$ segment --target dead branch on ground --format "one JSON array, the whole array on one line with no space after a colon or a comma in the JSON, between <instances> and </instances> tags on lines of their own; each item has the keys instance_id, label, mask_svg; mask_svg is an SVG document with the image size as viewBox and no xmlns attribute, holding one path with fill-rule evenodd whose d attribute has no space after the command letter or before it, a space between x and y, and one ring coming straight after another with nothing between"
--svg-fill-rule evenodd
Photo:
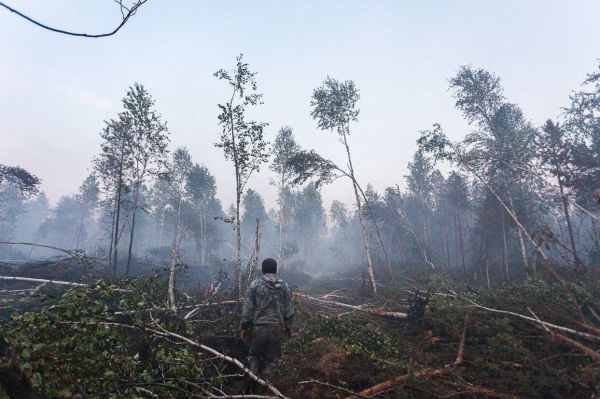
<instances>
[{"instance_id":1,"label":"dead branch on ground","mask_svg":"<svg viewBox=\"0 0 600 399\"><path fill-rule=\"evenodd\" d=\"M300 298L326 305L345 308L370 314L378 316L385 317L400 319L404 319L408 318L408 314L404 312L400 312L388 311L381 309L370 307L365 306L367 305L351 305L336 301L323 299L310 296L309 295L297 292L294 292L293 295Z\"/></svg>"},{"instance_id":2,"label":"dead branch on ground","mask_svg":"<svg viewBox=\"0 0 600 399\"><path fill-rule=\"evenodd\" d=\"M32 282L48 284L66 285L69 286L86 287L90 284L72 282L57 280L52 280L33 278L22 277L10 276L0 276L0 280L9 281L17 281Z\"/></svg>"},{"instance_id":3,"label":"dead branch on ground","mask_svg":"<svg viewBox=\"0 0 600 399\"><path fill-rule=\"evenodd\" d=\"M369 399L369 397L360 394L352 391L346 388L336 385L321 381L312 379L313 380L302 381L298 382L298 385L302 385L315 384L320 385L334 389L342 391L349 394L353 397L355 397L363 399Z\"/></svg>"}]
</instances>

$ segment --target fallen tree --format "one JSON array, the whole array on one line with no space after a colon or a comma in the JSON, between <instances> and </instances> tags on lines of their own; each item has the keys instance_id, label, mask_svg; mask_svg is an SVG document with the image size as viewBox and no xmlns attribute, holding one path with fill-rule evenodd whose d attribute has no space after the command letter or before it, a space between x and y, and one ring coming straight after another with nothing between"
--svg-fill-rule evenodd
<instances>
[{"instance_id":1,"label":"fallen tree","mask_svg":"<svg viewBox=\"0 0 600 399\"><path fill-rule=\"evenodd\" d=\"M374 396L394 388L412 379L422 379L442 376L449 372L452 368L463 365L465 343L469 318L468 313L465 318L458 349L455 361L438 368L428 368L409 373L404 374L377 384L359 392L359 395L351 395L346 397L346 399L355 399ZM471 392L485 396L506 399L517 399L520 397L510 394L500 393L490 389L470 386Z\"/></svg>"},{"instance_id":2,"label":"fallen tree","mask_svg":"<svg viewBox=\"0 0 600 399\"><path fill-rule=\"evenodd\" d=\"M2 357L1 362L9 362L25 372L37 393L44 397L53 397L81 392L86 396L115 397L130 397L139 395L155 397L248 398L287 398L280 390L254 373L238 358L222 349L234 350L226 346L218 349L198 338L200 331L165 306L167 293L163 279L148 279L113 281L100 281L92 285L78 284L66 292L57 303L41 312L15 314L12 321L0 334L10 349L10 358ZM239 380L243 376L263 386L268 394L260 395L243 395L234 391L240 389L239 384L228 385L232 378ZM197 308L189 297L177 291L176 297L183 308ZM230 372L228 366L242 372ZM3 378L0 374L0 393ZM75 363L68 359L80 359Z\"/></svg>"},{"instance_id":3,"label":"fallen tree","mask_svg":"<svg viewBox=\"0 0 600 399\"><path fill-rule=\"evenodd\" d=\"M16 281L31 282L49 284L63 285L67 286L82 287L86 287L90 284L71 282L67 281L55 280L43 279L23 277L9 276L0 276L0 281Z\"/></svg>"},{"instance_id":4,"label":"fallen tree","mask_svg":"<svg viewBox=\"0 0 600 399\"><path fill-rule=\"evenodd\" d=\"M298 298L303 299L322 304L339 307L355 311L362 312L377 316L384 317L399 319L404 319L408 318L408 313L403 312L389 311L377 308L372 307L367 305L353 305L331 300L314 297L303 293L298 292L294 292L293 295Z\"/></svg>"}]
</instances>

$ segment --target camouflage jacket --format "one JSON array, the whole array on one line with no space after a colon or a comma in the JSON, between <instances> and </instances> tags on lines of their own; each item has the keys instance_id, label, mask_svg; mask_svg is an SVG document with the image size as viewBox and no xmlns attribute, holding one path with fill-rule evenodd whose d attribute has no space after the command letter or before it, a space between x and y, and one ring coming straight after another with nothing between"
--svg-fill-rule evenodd
<instances>
[{"instance_id":1,"label":"camouflage jacket","mask_svg":"<svg viewBox=\"0 0 600 399\"><path fill-rule=\"evenodd\" d=\"M252 282L246 296L243 306L241 324L241 329L246 329L254 325L274 324L276 323L287 329L291 327L294 314L294 310L291 291L287 284L282 280L277 278L275 274L266 274Z\"/></svg>"}]
</instances>

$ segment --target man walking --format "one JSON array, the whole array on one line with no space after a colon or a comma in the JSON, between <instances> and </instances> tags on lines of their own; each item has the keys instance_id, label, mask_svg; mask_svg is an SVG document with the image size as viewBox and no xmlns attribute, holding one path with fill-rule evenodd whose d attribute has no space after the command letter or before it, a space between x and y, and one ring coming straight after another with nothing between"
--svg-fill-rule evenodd
<instances>
[{"instance_id":1,"label":"man walking","mask_svg":"<svg viewBox=\"0 0 600 399\"><path fill-rule=\"evenodd\" d=\"M263 276L255 280L251 284L243 305L241 324L241 337L249 340L249 365L252 372L264 379L270 379L281 356L281 349L284 331L289 337L291 333L291 325L294 314L291 292L287 284L276 276L277 268L277 262L271 258L267 258L262 263Z\"/></svg>"}]
</instances>

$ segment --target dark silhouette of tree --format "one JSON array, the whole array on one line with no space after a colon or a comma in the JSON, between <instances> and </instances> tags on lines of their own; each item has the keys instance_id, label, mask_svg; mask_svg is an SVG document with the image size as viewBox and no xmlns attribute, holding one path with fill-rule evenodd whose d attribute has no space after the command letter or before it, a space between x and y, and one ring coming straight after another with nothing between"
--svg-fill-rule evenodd
<instances>
[{"instance_id":1,"label":"dark silhouette of tree","mask_svg":"<svg viewBox=\"0 0 600 399\"><path fill-rule=\"evenodd\" d=\"M9 166L0 164L0 187L4 184L13 184L17 186L22 195L26 198L37 195L39 191L38 188L40 183L40 179L19 166Z\"/></svg>"}]
</instances>

